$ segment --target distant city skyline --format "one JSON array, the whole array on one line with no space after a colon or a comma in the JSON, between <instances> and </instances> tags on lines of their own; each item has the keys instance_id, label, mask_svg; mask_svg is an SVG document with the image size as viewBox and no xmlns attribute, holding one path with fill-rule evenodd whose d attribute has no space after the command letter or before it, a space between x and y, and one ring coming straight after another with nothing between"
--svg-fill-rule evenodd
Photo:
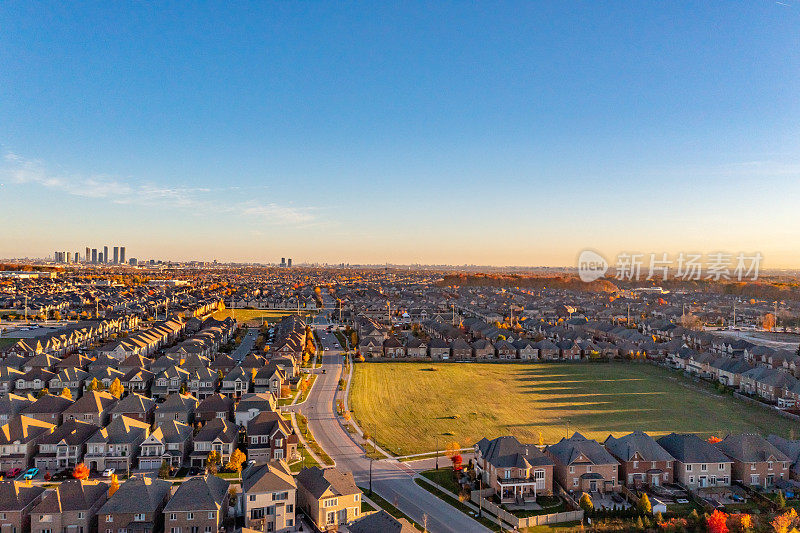
<instances>
[{"instance_id":1,"label":"distant city skyline","mask_svg":"<svg viewBox=\"0 0 800 533\"><path fill-rule=\"evenodd\" d=\"M55 250L83 250L86 243L124 243L135 257L209 261L276 262L281 255L300 263L574 266L580 251L591 248L610 258L622 252L761 252L764 268L800 267L796 200L800 197L800 1L727 3L535 4L519 2L461 5L424 3L176 5L167 10L153 4L4 4L0 9L0 42L0 257L48 257Z\"/></svg>"}]
</instances>

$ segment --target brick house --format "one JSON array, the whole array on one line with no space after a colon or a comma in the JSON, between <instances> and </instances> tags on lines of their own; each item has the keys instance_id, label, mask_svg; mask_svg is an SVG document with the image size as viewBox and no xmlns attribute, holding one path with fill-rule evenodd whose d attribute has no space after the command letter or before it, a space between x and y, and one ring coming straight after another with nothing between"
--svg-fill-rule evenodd
<instances>
[{"instance_id":1,"label":"brick house","mask_svg":"<svg viewBox=\"0 0 800 533\"><path fill-rule=\"evenodd\" d=\"M137 475L126 480L98 511L98 533L117 533L121 530L130 533L157 533L163 531L163 511L170 493L173 482Z\"/></svg>"},{"instance_id":2,"label":"brick house","mask_svg":"<svg viewBox=\"0 0 800 533\"><path fill-rule=\"evenodd\" d=\"M0 481L0 533L22 533L30 530L31 518L30 514L34 506L40 501L45 489L40 486L30 486L24 483L15 481Z\"/></svg>"},{"instance_id":3,"label":"brick house","mask_svg":"<svg viewBox=\"0 0 800 533\"><path fill-rule=\"evenodd\" d=\"M671 482L675 459L651 437L642 431L636 431L619 438L615 438L610 435L604 442L606 449L620 462L619 473L619 480L628 486L638 488L644 485L657 486Z\"/></svg>"},{"instance_id":4,"label":"brick house","mask_svg":"<svg viewBox=\"0 0 800 533\"><path fill-rule=\"evenodd\" d=\"M281 417L279 413L272 411L263 411L247 424L247 453L248 459L260 464L282 459L288 461L293 460L298 457L298 439L288 422Z\"/></svg>"},{"instance_id":5,"label":"brick house","mask_svg":"<svg viewBox=\"0 0 800 533\"><path fill-rule=\"evenodd\" d=\"M733 480L748 485L770 488L779 480L788 480L790 476L789 471L791 463L790 458L779 449L758 434L732 434L714 445L733 461L732 469L733 475Z\"/></svg>"},{"instance_id":6,"label":"brick house","mask_svg":"<svg viewBox=\"0 0 800 533\"><path fill-rule=\"evenodd\" d=\"M193 477L181 484L164 508L164 531L187 533L215 533L220 530L227 515L229 500L229 495L228 491L230 483L216 476L208 475Z\"/></svg>"},{"instance_id":7,"label":"brick house","mask_svg":"<svg viewBox=\"0 0 800 533\"><path fill-rule=\"evenodd\" d=\"M38 442L38 450L34 459L34 466L42 470L54 472L73 467L83 461L84 453L87 440L101 428L97 425L77 420L69 420L56 427L53 432L42 436Z\"/></svg>"},{"instance_id":8,"label":"brick house","mask_svg":"<svg viewBox=\"0 0 800 533\"><path fill-rule=\"evenodd\" d=\"M41 501L34 506L31 515L31 533L61 532L80 533L88 533L95 531L96 517L98 511L107 500L108 488L107 483L92 481L82 481L71 479L61 483L52 490L45 493Z\"/></svg>"},{"instance_id":9,"label":"brick house","mask_svg":"<svg viewBox=\"0 0 800 533\"><path fill-rule=\"evenodd\" d=\"M485 485L495 489L502 503L533 501L540 495L552 495L555 462L532 444L522 444L514 436L503 436L490 440L484 438L475 445L475 453L476 473L481 476Z\"/></svg>"},{"instance_id":10,"label":"brick house","mask_svg":"<svg viewBox=\"0 0 800 533\"><path fill-rule=\"evenodd\" d=\"M597 441L587 439L576 431L571 438L563 438L558 443L546 447L545 453L555 461L555 477L566 490L581 492L611 492L619 490L618 475L619 462Z\"/></svg>"},{"instance_id":11,"label":"brick house","mask_svg":"<svg viewBox=\"0 0 800 533\"><path fill-rule=\"evenodd\" d=\"M31 463L40 439L47 435L52 433L56 426L50 423L44 422L22 415L17 415L0 428L0 471L7 471L14 468L27 469Z\"/></svg>"},{"instance_id":12,"label":"brick house","mask_svg":"<svg viewBox=\"0 0 800 533\"><path fill-rule=\"evenodd\" d=\"M657 443L675 458L674 474L674 481L679 483L691 489L719 486L730 486L732 471L732 461L715 446L693 434L680 434L672 433L657 439Z\"/></svg>"}]
</instances>

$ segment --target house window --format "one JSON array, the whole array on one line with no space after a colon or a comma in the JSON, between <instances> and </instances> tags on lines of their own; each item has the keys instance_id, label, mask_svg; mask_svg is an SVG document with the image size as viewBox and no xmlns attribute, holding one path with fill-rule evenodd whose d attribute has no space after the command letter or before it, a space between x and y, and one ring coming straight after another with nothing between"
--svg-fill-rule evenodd
<instances>
[{"instance_id":1,"label":"house window","mask_svg":"<svg viewBox=\"0 0 800 533\"><path fill-rule=\"evenodd\" d=\"M686 464L686 471L688 472L692 471L692 464Z\"/></svg>"},{"instance_id":2,"label":"house window","mask_svg":"<svg viewBox=\"0 0 800 533\"><path fill-rule=\"evenodd\" d=\"M214 511L210 511L208 514L208 519L214 519L215 517L215 513Z\"/></svg>"},{"instance_id":3,"label":"house window","mask_svg":"<svg viewBox=\"0 0 800 533\"><path fill-rule=\"evenodd\" d=\"M701 471L707 471L707 464L701 464Z\"/></svg>"},{"instance_id":4,"label":"house window","mask_svg":"<svg viewBox=\"0 0 800 533\"><path fill-rule=\"evenodd\" d=\"M256 496L254 495L249 495L248 497L249 501L254 502L256 500Z\"/></svg>"},{"instance_id":5,"label":"house window","mask_svg":"<svg viewBox=\"0 0 800 533\"><path fill-rule=\"evenodd\" d=\"M575 468L574 466L570 466L569 469L569 473L575 473Z\"/></svg>"},{"instance_id":6,"label":"house window","mask_svg":"<svg viewBox=\"0 0 800 533\"><path fill-rule=\"evenodd\" d=\"M113 515L107 515L106 518L106 522L113 522Z\"/></svg>"},{"instance_id":7,"label":"house window","mask_svg":"<svg viewBox=\"0 0 800 533\"><path fill-rule=\"evenodd\" d=\"M692 484L694 483L694 476L690 476L689 479L689 483Z\"/></svg>"},{"instance_id":8,"label":"house window","mask_svg":"<svg viewBox=\"0 0 800 533\"><path fill-rule=\"evenodd\" d=\"M258 438L257 436L253 436L252 438L251 436L251 444L258 444Z\"/></svg>"},{"instance_id":9,"label":"house window","mask_svg":"<svg viewBox=\"0 0 800 533\"><path fill-rule=\"evenodd\" d=\"M577 487L578 485L578 478L573 478L573 486Z\"/></svg>"},{"instance_id":10,"label":"house window","mask_svg":"<svg viewBox=\"0 0 800 533\"><path fill-rule=\"evenodd\" d=\"M591 473L592 471L592 467L591 465L587 465L586 473L587 471L587 473Z\"/></svg>"},{"instance_id":11,"label":"house window","mask_svg":"<svg viewBox=\"0 0 800 533\"><path fill-rule=\"evenodd\" d=\"M752 470L756 470L756 464L754 463L750 463L750 469Z\"/></svg>"},{"instance_id":12,"label":"house window","mask_svg":"<svg viewBox=\"0 0 800 533\"><path fill-rule=\"evenodd\" d=\"M719 470L725 470L726 465L724 463L720 463L718 467Z\"/></svg>"},{"instance_id":13,"label":"house window","mask_svg":"<svg viewBox=\"0 0 800 533\"><path fill-rule=\"evenodd\" d=\"M192 512L188 512L187 515L187 520L193 520L194 516Z\"/></svg>"},{"instance_id":14,"label":"house window","mask_svg":"<svg viewBox=\"0 0 800 533\"><path fill-rule=\"evenodd\" d=\"M251 519L254 520L259 520L264 518L264 509L262 508L255 508L251 510Z\"/></svg>"},{"instance_id":15,"label":"house window","mask_svg":"<svg viewBox=\"0 0 800 533\"><path fill-rule=\"evenodd\" d=\"M330 499L323 500L323 507L327 507L334 506L338 505L338 498L328 498Z\"/></svg>"},{"instance_id":16,"label":"house window","mask_svg":"<svg viewBox=\"0 0 800 533\"><path fill-rule=\"evenodd\" d=\"M134 521L143 522L145 521L145 514L143 513L138 513L134 515Z\"/></svg>"},{"instance_id":17,"label":"house window","mask_svg":"<svg viewBox=\"0 0 800 533\"><path fill-rule=\"evenodd\" d=\"M173 521L177 520L177 514L175 513L171 513L170 516L170 520Z\"/></svg>"}]
</instances>

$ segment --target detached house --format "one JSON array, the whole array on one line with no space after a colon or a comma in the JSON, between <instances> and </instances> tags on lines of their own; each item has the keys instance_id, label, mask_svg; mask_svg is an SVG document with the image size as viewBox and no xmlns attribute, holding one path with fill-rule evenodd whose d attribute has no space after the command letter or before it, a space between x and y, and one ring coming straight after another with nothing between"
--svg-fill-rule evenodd
<instances>
[{"instance_id":1,"label":"detached house","mask_svg":"<svg viewBox=\"0 0 800 533\"><path fill-rule=\"evenodd\" d=\"M658 444L668 452L676 461L674 471L674 480L691 489L718 486L729 486L731 482L732 468L732 461L715 446L693 434L680 434L672 433L657 439Z\"/></svg>"},{"instance_id":2,"label":"detached house","mask_svg":"<svg viewBox=\"0 0 800 533\"><path fill-rule=\"evenodd\" d=\"M716 444L717 448L733 460L732 471L734 480L747 485L769 488L778 480L788 480L791 459L778 448L759 435L753 434L737 434L728 436Z\"/></svg>"},{"instance_id":3,"label":"detached house","mask_svg":"<svg viewBox=\"0 0 800 533\"><path fill-rule=\"evenodd\" d=\"M184 464L192 447L192 427L174 420L161 422L139 446L139 468L143 470L158 470L165 461L171 467L179 468Z\"/></svg>"},{"instance_id":4,"label":"detached house","mask_svg":"<svg viewBox=\"0 0 800 533\"><path fill-rule=\"evenodd\" d=\"M150 425L124 416L120 416L112 420L107 427L96 432L87 442L87 450L83 460L91 470L101 471L107 468L113 468L125 472L134 467L134 460L139 450L139 445L148 437L150 430Z\"/></svg>"},{"instance_id":5,"label":"detached house","mask_svg":"<svg viewBox=\"0 0 800 533\"><path fill-rule=\"evenodd\" d=\"M92 423L75 420L68 420L56 427L53 432L42 436L38 442L38 452L35 457L34 466L44 471L59 471L63 469L71 468L83 461L86 444L89 438L102 428Z\"/></svg>"},{"instance_id":6,"label":"detached house","mask_svg":"<svg viewBox=\"0 0 800 533\"><path fill-rule=\"evenodd\" d=\"M322 469L318 467L302 469L297 475L297 504L315 524L318 529L323 530L346 524L361 516L361 492L355 484L352 472L345 472L333 467Z\"/></svg>"},{"instance_id":7,"label":"detached house","mask_svg":"<svg viewBox=\"0 0 800 533\"><path fill-rule=\"evenodd\" d=\"M496 490L501 503L515 503L527 501L535 501L539 495L552 495L555 463L533 444L522 444L514 436L502 436L492 440L482 439L475 446L476 473L481 476L485 485Z\"/></svg>"},{"instance_id":8,"label":"detached house","mask_svg":"<svg viewBox=\"0 0 800 533\"><path fill-rule=\"evenodd\" d=\"M7 471L14 468L26 469L30 465L38 443L43 437L52 433L57 425L18 414L0 428L0 471Z\"/></svg>"},{"instance_id":9,"label":"detached house","mask_svg":"<svg viewBox=\"0 0 800 533\"><path fill-rule=\"evenodd\" d=\"M244 516L245 527L254 530L266 532L271 531L278 533L295 531L296 503L297 484L288 466L283 460L260 465L247 467L242 473L242 509Z\"/></svg>"},{"instance_id":10,"label":"detached house","mask_svg":"<svg viewBox=\"0 0 800 533\"><path fill-rule=\"evenodd\" d=\"M163 403L157 404L155 411L155 424L168 420L174 420L186 424L192 424L198 403L197 399L191 395L183 395L179 393L173 393L168 396Z\"/></svg>"},{"instance_id":11,"label":"detached house","mask_svg":"<svg viewBox=\"0 0 800 533\"><path fill-rule=\"evenodd\" d=\"M164 524L162 511L169 497L172 482L154 478L137 475L125 481L119 488L98 511L98 532L103 533L117 533L121 530L133 533L157 533L163 531Z\"/></svg>"},{"instance_id":12,"label":"detached house","mask_svg":"<svg viewBox=\"0 0 800 533\"><path fill-rule=\"evenodd\" d=\"M239 432L238 427L226 420L217 418L206 423L194 438L194 450L190 455L192 466L205 467L208 456L211 451L219 452L221 459L221 463L224 464L228 461L238 441Z\"/></svg>"},{"instance_id":13,"label":"detached house","mask_svg":"<svg viewBox=\"0 0 800 533\"><path fill-rule=\"evenodd\" d=\"M31 486L26 483L14 481L0 481L0 533L21 533L31 530L31 513L34 506L40 501L45 489L40 486Z\"/></svg>"},{"instance_id":14,"label":"detached house","mask_svg":"<svg viewBox=\"0 0 800 533\"><path fill-rule=\"evenodd\" d=\"M638 488L643 485L658 486L672 481L674 458L651 437L642 431L637 431L619 438L609 435L604 444L608 451L620 462L619 479L628 486Z\"/></svg>"},{"instance_id":15,"label":"detached house","mask_svg":"<svg viewBox=\"0 0 800 533\"><path fill-rule=\"evenodd\" d=\"M280 460L290 461L298 457L298 439L288 422L283 419L280 414L274 411L263 411L247 423L247 455L249 460L254 461L258 464L263 464L271 461Z\"/></svg>"},{"instance_id":16,"label":"detached house","mask_svg":"<svg viewBox=\"0 0 800 533\"><path fill-rule=\"evenodd\" d=\"M34 506L31 515L31 531L35 533L48 532L89 533L96 530L96 517L98 510L107 502L109 485L102 482L72 480L63 481L53 489L45 493L41 501Z\"/></svg>"},{"instance_id":17,"label":"detached house","mask_svg":"<svg viewBox=\"0 0 800 533\"><path fill-rule=\"evenodd\" d=\"M102 426L106 425L110 417L110 411L117 402L117 398L107 392L101 391L88 391L63 411L63 420L65 421L74 419Z\"/></svg>"},{"instance_id":18,"label":"detached house","mask_svg":"<svg viewBox=\"0 0 800 533\"><path fill-rule=\"evenodd\" d=\"M164 531L193 533L212 533L220 530L226 517L229 503L229 490L230 483L216 476L208 475L193 477L181 484L164 508Z\"/></svg>"},{"instance_id":19,"label":"detached house","mask_svg":"<svg viewBox=\"0 0 800 533\"><path fill-rule=\"evenodd\" d=\"M619 490L618 477L618 471L619 463L605 448L596 441L587 439L576 431L571 438L563 438L556 444L548 446L544 452L555 461L555 477L566 490L588 492L610 492Z\"/></svg>"},{"instance_id":20,"label":"detached house","mask_svg":"<svg viewBox=\"0 0 800 533\"><path fill-rule=\"evenodd\" d=\"M275 411L277 404L275 395L271 393L247 393L241 397L235 409L234 418L236 425L241 427L246 425L249 421L255 418L261 411Z\"/></svg>"}]
</instances>

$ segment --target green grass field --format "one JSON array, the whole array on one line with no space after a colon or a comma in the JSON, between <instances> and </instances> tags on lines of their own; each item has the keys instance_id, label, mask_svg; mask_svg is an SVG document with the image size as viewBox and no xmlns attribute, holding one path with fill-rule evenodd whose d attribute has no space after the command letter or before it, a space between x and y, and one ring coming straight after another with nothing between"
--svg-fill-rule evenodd
<instances>
[{"instance_id":1,"label":"green grass field","mask_svg":"<svg viewBox=\"0 0 800 533\"><path fill-rule=\"evenodd\" d=\"M256 324L261 324L265 320L269 323L275 322L286 316L298 314L296 311L286 310L267 310L245 309L226 309L221 311L217 311L211 315L217 320L221 320L231 316L241 323ZM316 312L305 311L301 309L301 315L306 316L316 314Z\"/></svg>"},{"instance_id":2,"label":"green grass field","mask_svg":"<svg viewBox=\"0 0 800 533\"><path fill-rule=\"evenodd\" d=\"M436 436L441 450L451 440L463 447L471 446L481 438L510 434L525 442L538 443L540 432L546 444L555 442L570 432L579 431L589 438L604 440L610 433L618 436L634 430L643 430L655 436L674 432L692 432L706 436L748 431L764 434L774 433L788 437L793 422L768 410L719 394L710 386L687 379L678 373L647 364L622 363L604 364L568 364L361 363L356 365L350 400L352 413L362 429L370 433L382 447L398 456L436 450Z\"/></svg>"}]
</instances>

